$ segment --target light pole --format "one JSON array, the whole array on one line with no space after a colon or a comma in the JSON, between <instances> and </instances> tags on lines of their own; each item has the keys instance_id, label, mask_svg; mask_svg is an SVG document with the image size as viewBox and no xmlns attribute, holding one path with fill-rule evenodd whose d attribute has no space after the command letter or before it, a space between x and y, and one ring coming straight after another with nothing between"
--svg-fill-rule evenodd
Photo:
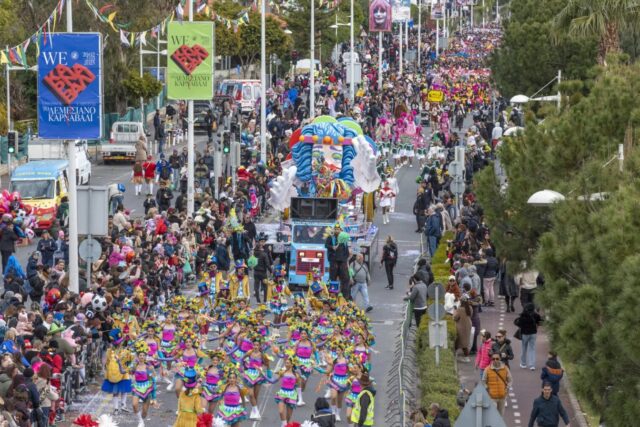
<instances>
[{"instance_id":1,"label":"light pole","mask_svg":"<svg viewBox=\"0 0 640 427\"><path fill-rule=\"evenodd\" d=\"M335 47L336 57L335 61L339 63L339 54L337 46L338 46L338 30L340 26L350 26L350 24L348 23L342 23L338 22L338 18L337 11L336 12L335 19L335 23L328 27L334 29L335 29Z\"/></svg>"},{"instance_id":2,"label":"light pole","mask_svg":"<svg viewBox=\"0 0 640 427\"><path fill-rule=\"evenodd\" d=\"M352 105L355 100L355 58L354 35L354 25L355 27L354 18L354 0L351 0L350 3L350 78L351 82L350 87L350 98Z\"/></svg>"},{"instance_id":3,"label":"light pole","mask_svg":"<svg viewBox=\"0 0 640 427\"><path fill-rule=\"evenodd\" d=\"M418 39L417 50L418 48L417 57L417 63L419 69L421 65L421 16L422 0L418 0Z\"/></svg>"},{"instance_id":4,"label":"light pole","mask_svg":"<svg viewBox=\"0 0 640 427\"><path fill-rule=\"evenodd\" d=\"M156 47L156 58L157 62L156 65L156 76L159 81L160 81L160 59L161 55L166 55L167 53L166 49L161 51L160 49L160 45L163 44L167 44L167 40L160 40L158 36ZM156 102L156 108L159 109L161 100L160 97L160 93L157 97ZM163 81L163 85L164 87L164 83Z\"/></svg>"},{"instance_id":5,"label":"light pole","mask_svg":"<svg viewBox=\"0 0 640 427\"><path fill-rule=\"evenodd\" d=\"M76 153L76 147L74 141L68 141L67 146L67 153L69 165L68 181L69 223L69 290L74 293L79 293L79 285L78 238L77 185L75 177L77 168ZM67 1L66 6L66 30L69 34L73 32L73 20L72 1Z\"/></svg>"},{"instance_id":6,"label":"light pole","mask_svg":"<svg viewBox=\"0 0 640 427\"><path fill-rule=\"evenodd\" d=\"M193 218L195 199L194 181L195 157L195 146L194 123L194 100L188 100L188 138L187 149L188 147L187 156L187 215ZM194 8L193 0L189 0L189 22L193 22Z\"/></svg>"},{"instance_id":7,"label":"light pole","mask_svg":"<svg viewBox=\"0 0 640 427\"><path fill-rule=\"evenodd\" d=\"M260 107L260 160L265 166L267 163L267 159L266 128L266 29L266 0L262 0L261 3L261 83L260 100L261 98Z\"/></svg>"},{"instance_id":8,"label":"light pole","mask_svg":"<svg viewBox=\"0 0 640 427\"><path fill-rule=\"evenodd\" d=\"M309 82L310 93L309 96L309 115L312 120L315 116L315 1L311 0L311 11L310 34L310 68L309 75L310 73Z\"/></svg>"}]
</instances>

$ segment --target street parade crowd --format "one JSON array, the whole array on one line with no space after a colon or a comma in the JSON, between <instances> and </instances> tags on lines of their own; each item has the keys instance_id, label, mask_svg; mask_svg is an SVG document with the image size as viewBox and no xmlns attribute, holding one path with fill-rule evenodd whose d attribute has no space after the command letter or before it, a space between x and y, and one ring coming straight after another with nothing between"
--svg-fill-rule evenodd
<instances>
[{"instance_id":1,"label":"street parade crowd","mask_svg":"<svg viewBox=\"0 0 640 427\"><path fill-rule=\"evenodd\" d=\"M220 115L207 113L207 126L215 130L229 121L238 125L244 153L235 188L225 180L215 198L212 147L196 154L195 216L187 216L186 154L167 145L155 157L144 140L138 141L130 188L144 201L144 214L137 216L116 200L110 223L110 235L102 240L103 255L93 266L92 285L76 295L68 290L65 210L60 208L56 225L43 234L25 266L16 260L16 241L25 237L19 195L9 195L0 228L4 288L1 304L0 416L2 425L43 427L61 422L65 417L65 387L88 387L90 358L97 358L102 369L101 392L112 395L112 416L131 413L141 427L153 417L160 393L174 393L178 399L174 427L239 426L262 417L259 401L267 384L275 391L265 411L277 411L282 426L295 425L297 407L314 405L314 414L303 426L374 425L375 379L371 374L376 341L367 314L373 307L366 294L368 275L346 268L347 275L333 269L329 283L316 271L306 292L292 292L287 283L287 259L274 256L265 245L268 236L258 232L255 223L274 216L269 204L270 188L290 155L292 134L306 121L311 107L319 115L352 117L378 146L376 166L383 180L374 201L385 225L400 206L395 205L399 189L395 174L401 167L416 168L418 191L413 213L432 257L439 244L449 244L452 272L447 288L447 309L456 319L462 363L474 352L484 380L501 410L510 377L504 368L514 356L502 330L495 339L479 325L482 306L495 304L494 286L511 301L510 310L520 287L525 310L519 321L523 339L535 346L535 325L540 323L529 292L532 273L513 278L498 257L472 192L466 191L459 201L450 190L452 179L447 170L456 147L465 147L466 182L492 158L494 150L513 117L507 117L504 106L491 87L485 56L500 42L498 28L465 29L451 36L449 47L436 58L433 49L435 34L424 34L424 62L421 69L407 67L402 75L398 71L398 41L389 39L384 57L386 73L380 77L377 68L377 38L365 38L359 47L364 59L363 80L350 103L342 63L328 63L318 75L316 105L309 107L309 83L306 75L276 79L266 93L270 142L268 158L258 163L259 128L255 112L243 117L227 102ZM422 260L411 280L415 283L410 295L418 322L427 306L420 287L434 281L427 260ZM352 257L339 222L326 234L329 259L342 263ZM389 289L393 289L398 252L392 237L387 237L380 263L384 264ZM416 418L416 425L450 426L446 410L436 404ZM83 415L73 420L78 425L109 425L110 415ZM312 375L320 378L315 402L304 402L303 394ZM556 393L561 369L555 360L545 372ZM428 101L429 91L442 91L443 101ZM440 242L445 230L455 230L454 241ZM535 368L536 361L523 354L521 366ZM168 118L159 112L154 122L156 129ZM73 381L60 381L70 367L74 371ZM187 111L179 106L173 109L178 121ZM359 293L365 298L364 306L354 302ZM417 32L410 33L410 46L415 46ZM505 374L503 388L494 376ZM473 126L465 127L467 117L473 118Z\"/></svg>"}]
</instances>

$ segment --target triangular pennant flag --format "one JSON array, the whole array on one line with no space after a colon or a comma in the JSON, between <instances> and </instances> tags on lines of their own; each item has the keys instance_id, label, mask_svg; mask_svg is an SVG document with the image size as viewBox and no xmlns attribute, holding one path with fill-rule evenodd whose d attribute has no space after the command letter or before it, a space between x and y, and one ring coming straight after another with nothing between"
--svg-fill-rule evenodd
<instances>
[{"instance_id":1,"label":"triangular pennant flag","mask_svg":"<svg viewBox=\"0 0 640 427\"><path fill-rule=\"evenodd\" d=\"M128 46L126 47L130 47L130 44L124 31L122 30L119 31L120 35L120 40L122 44Z\"/></svg>"},{"instance_id":2,"label":"triangular pennant flag","mask_svg":"<svg viewBox=\"0 0 640 427\"><path fill-rule=\"evenodd\" d=\"M129 32L130 40L130 45L131 47L134 43L135 37L135 33L131 32L130 34Z\"/></svg>"},{"instance_id":3,"label":"triangular pennant flag","mask_svg":"<svg viewBox=\"0 0 640 427\"><path fill-rule=\"evenodd\" d=\"M8 64L9 62L6 54L5 51L0 51L0 64Z\"/></svg>"},{"instance_id":4,"label":"triangular pennant flag","mask_svg":"<svg viewBox=\"0 0 640 427\"><path fill-rule=\"evenodd\" d=\"M113 30L116 32L118 31L115 26L114 24L114 20L117 13L117 11L115 11L108 15L107 20L107 21Z\"/></svg>"},{"instance_id":5,"label":"triangular pennant flag","mask_svg":"<svg viewBox=\"0 0 640 427\"><path fill-rule=\"evenodd\" d=\"M55 29L57 21L57 17L58 17L57 11L54 11L53 15L52 13L53 21L53 25L54 29Z\"/></svg>"},{"instance_id":6,"label":"triangular pennant flag","mask_svg":"<svg viewBox=\"0 0 640 427\"><path fill-rule=\"evenodd\" d=\"M40 36L38 32L35 42L36 50L36 58L40 56L40 51L39 40Z\"/></svg>"},{"instance_id":7,"label":"triangular pennant flag","mask_svg":"<svg viewBox=\"0 0 640 427\"><path fill-rule=\"evenodd\" d=\"M184 11L183 7L181 3L179 3L176 8L176 12L178 19L178 20L182 21L184 15Z\"/></svg>"},{"instance_id":8,"label":"triangular pennant flag","mask_svg":"<svg viewBox=\"0 0 640 427\"><path fill-rule=\"evenodd\" d=\"M205 2L201 2L197 7L197 13L201 13L207 6L207 3Z\"/></svg>"},{"instance_id":9,"label":"triangular pennant flag","mask_svg":"<svg viewBox=\"0 0 640 427\"><path fill-rule=\"evenodd\" d=\"M10 48L8 54L9 52L9 59L13 64L16 63L16 57L14 48Z\"/></svg>"},{"instance_id":10,"label":"triangular pennant flag","mask_svg":"<svg viewBox=\"0 0 640 427\"><path fill-rule=\"evenodd\" d=\"M143 46L147 45L146 36L147 31L142 31L144 32L140 33L139 40L140 38L139 43Z\"/></svg>"}]
</instances>

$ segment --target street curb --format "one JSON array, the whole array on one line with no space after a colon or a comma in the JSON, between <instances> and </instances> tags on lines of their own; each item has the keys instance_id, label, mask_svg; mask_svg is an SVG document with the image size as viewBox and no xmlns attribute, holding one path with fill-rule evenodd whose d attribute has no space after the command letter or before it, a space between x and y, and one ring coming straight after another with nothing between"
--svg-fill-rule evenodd
<instances>
[{"instance_id":1,"label":"street curb","mask_svg":"<svg viewBox=\"0 0 640 427\"><path fill-rule=\"evenodd\" d=\"M569 376L565 369L564 374L564 380L562 383L562 388L564 388L568 395L571 406L575 415L573 420L570 421L572 425L576 424L580 427L591 427L587 421L578 399L573 391L571 382ZM558 359L562 366L562 361L558 355Z\"/></svg>"}]
</instances>

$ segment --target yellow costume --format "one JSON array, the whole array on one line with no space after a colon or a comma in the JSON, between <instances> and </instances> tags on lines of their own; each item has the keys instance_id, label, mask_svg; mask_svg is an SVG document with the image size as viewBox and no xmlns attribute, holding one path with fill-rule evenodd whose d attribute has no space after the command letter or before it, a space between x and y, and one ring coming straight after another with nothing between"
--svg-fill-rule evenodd
<instances>
[{"instance_id":1,"label":"yellow costume","mask_svg":"<svg viewBox=\"0 0 640 427\"><path fill-rule=\"evenodd\" d=\"M249 277L245 274L242 279L239 279L235 273L230 275L229 282L230 296L232 299L243 298L247 299L250 298Z\"/></svg>"},{"instance_id":2,"label":"yellow costume","mask_svg":"<svg viewBox=\"0 0 640 427\"><path fill-rule=\"evenodd\" d=\"M130 340L135 340L140 333L140 328L137 320L134 315L129 314L127 318L123 315L114 318L114 328L119 328L122 332L124 336L128 336Z\"/></svg>"},{"instance_id":3,"label":"yellow costume","mask_svg":"<svg viewBox=\"0 0 640 427\"><path fill-rule=\"evenodd\" d=\"M105 379L112 383L118 383L121 381L129 379L129 374L126 367L133 359L132 353L125 349L120 349L108 348L106 356L106 370Z\"/></svg>"},{"instance_id":4,"label":"yellow costume","mask_svg":"<svg viewBox=\"0 0 640 427\"><path fill-rule=\"evenodd\" d=\"M174 425L174 427L196 427L198 415L203 412L201 405L200 391L199 389L195 389L189 393L186 389L180 394L178 402L178 416Z\"/></svg>"}]
</instances>

